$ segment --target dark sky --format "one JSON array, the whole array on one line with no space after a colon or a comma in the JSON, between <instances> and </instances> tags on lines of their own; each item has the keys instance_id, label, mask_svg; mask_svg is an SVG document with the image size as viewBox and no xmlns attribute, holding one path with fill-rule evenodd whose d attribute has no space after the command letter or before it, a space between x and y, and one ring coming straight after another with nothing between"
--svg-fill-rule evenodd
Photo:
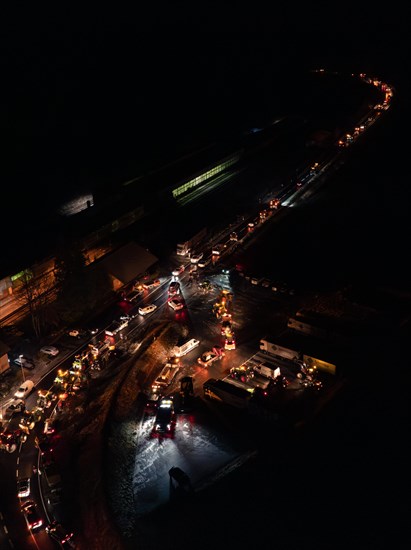
<instances>
[{"instance_id":1,"label":"dark sky","mask_svg":"<svg viewBox=\"0 0 411 550\"><path fill-rule=\"evenodd\" d=\"M399 10L369 6L333 5L328 3L268 7L264 4L222 6L219 2L181 4L163 2L150 6L132 4L120 7L79 9L69 5L50 6L13 4L4 9L0 23L1 46L0 51L1 88L0 95L0 124L2 140L2 162L0 168L3 201L8 205L3 214L3 223L14 231L7 234L9 242L13 240L17 206L20 215L19 226L28 232L38 216L44 217L64 200L81 191L124 181L137 176L146 164L173 158L186 149L260 123L266 117L284 113L290 98L304 98L305 90L298 76L308 69L323 67L332 70L372 73L390 82L403 82L407 76L406 19Z\"/></svg>"},{"instance_id":2,"label":"dark sky","mask_svg":"<svg viewBox=\"0 0 411 550\"><path fill-rule=\"evenodd\" d=\"M377 73L398 67L407 54L402 46L404 24L398 12L360 7L321 5L289 6L270 11L266 6L222 6L217 2L185 5L164 2L151 7L144 6L99 10L77 10L59 5L45 14L38 5L11 9L2 17L1 32L4 43L0 55L2 78L0 118L8 159L2 170L8 181L25 182L28 174L34 188L80 185L103 177L122 178L153 150L174 135L183 143L205 134L218 132L228 120L253 118L256 97L262 99L261 107L276 99L275 93L287 86L288 75L305 69L324 65L330 68Z\"/></svg>"}]
</instances>

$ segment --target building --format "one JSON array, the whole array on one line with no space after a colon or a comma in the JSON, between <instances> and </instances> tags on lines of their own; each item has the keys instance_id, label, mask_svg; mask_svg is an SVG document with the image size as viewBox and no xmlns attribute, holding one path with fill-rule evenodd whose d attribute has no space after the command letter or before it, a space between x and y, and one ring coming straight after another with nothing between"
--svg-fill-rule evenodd
<instances>
[{"instance_id":1,"label":"building","mask_svg":"<svg viewBox=\"0 0 411 550\"><path fill-rule=\"evenodd\" d=\"M10 350L9 346L0 340L0 375L6 372L10 369L10 365L9 360L8 353Z\"/></svg>"},{"instance_id":2,"label":"building","mask_svg":"<svg viewBox=\"0 0 411 550\"><path fill-rule=\"evenodd\" d=\"M142 247L133 241L122 246L98 260L96 263L96 267L104 270L109 276L112 282L112 287L114 291L118 290L154 267L158 262L158 258Z\"/></svg>"},{"instance_id":3,"label":"building","mask_svg":"<svg viewBox=\"0 0 411 550\"><path fill-rule=\"evenodd\" d=\"M89 197L87 201L87 207L70 216L62 216L50 215L50 220L42 219L42 230L33 227L30 236L35 246L29 246L23 254L13 254L13 260L3 263L0 275L0 323L15 311L15 295L21 285L20 280L26 270L35 271L36 276L43 274L52 275L53 271L55 247L71 240L80 243L90 264L113 252L110 244L116 235L118 242L128 242L126 230L162 209L176 208L234 179L242 159L267 146L274 139L279 140L281 136L294 131L293 124L290 128L283 122L258 133L233 139L231 143L218 142L193 150L176 160L158 168L147 169L145 173L137 177L112 187L103 194ZM108 258L106 265L110 267L114 288L118 287L121 281L130 280L138 275L138 261L133 268L115 268L113 262ZM156 261L155 256L149 259L144 248L140 247L141 265ZM131 256L136 262L136 242ZM131 270L135 272L129 280Z\"/></svg>"}]
</instances>

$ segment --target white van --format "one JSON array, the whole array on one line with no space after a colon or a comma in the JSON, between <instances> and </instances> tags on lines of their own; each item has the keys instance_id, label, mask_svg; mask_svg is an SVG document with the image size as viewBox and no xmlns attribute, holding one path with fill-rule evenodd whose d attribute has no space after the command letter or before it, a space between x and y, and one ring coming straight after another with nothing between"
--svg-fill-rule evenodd
<instances>
[{"instance_id":1,"label":"white van","mask_svg":"<svg viewBox=\"0 0 411 550\"><path fill-rule=\"evenodd\" d=\"M31 393L34 388L34 382L30 380L25 380L21 385L15 393L14 395L15 399L24 399Z\"/></svg>"},{"instance_id":2,"label":"white van","mask_svg":"<svg viewBox=\"0 0 411 550\"><path fill-rule=\"evenodd\" d=\"M199 340L193 338L188 341L182 345L180 346L174 346L172 352L174 356L179 357L183 356L190 352L193 349L198 346L199 346L200 342Z\"/></svg>"}]
</instances>

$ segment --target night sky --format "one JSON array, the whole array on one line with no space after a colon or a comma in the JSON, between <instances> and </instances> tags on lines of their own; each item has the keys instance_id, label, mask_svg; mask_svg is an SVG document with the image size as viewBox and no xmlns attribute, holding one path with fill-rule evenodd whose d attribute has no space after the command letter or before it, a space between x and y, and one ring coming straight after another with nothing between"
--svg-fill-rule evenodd
<instances>
[{"instance_id":1,"label":"night sky","mask_svg":"<svg viewBox=\"0 0 411 550\"><path fill-rule=\"evenodd\" d=\"M391 20L399 16L358 8L356 12L347 7L339 13L329 12L329 5L280 8L274 14L265 7L223 7L218 3L204 3L183 9L165 3L152 7L76 12L68 7L41 14L41 7L33 6L12 10L1 19L3 45L0 55L2 74L0 117L5 146L1 170L8 197L24 199L30 207L52 204L80 189L97 186L135 176L148 160L158 161L173 141L177 153L195 143L209 140L257 122L269 112L282 112L287 97L296 93L296 74L322 65L329 69L371 72L385 77L398 70L405 54L401 47L401 25ZM24 196L15 190L25 187Z\"/></svg>"}]
</instances>

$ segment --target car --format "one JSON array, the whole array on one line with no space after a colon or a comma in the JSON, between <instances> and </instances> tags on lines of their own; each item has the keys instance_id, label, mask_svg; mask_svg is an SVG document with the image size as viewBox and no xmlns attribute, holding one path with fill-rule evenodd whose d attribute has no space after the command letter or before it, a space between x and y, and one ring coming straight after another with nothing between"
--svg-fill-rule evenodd
<instances>
[{"instance_id":1,"label":"car","mask_svg":"<svg viewBox=\"0 0 411 550\"><path fill-rule=\"evenodd\" d=\"M45 475L43 479L47 479L47 484L49 489L58 489L62 487L61 469L56 462L52 459L46 464L43 463L40 471L41 475Z\"/></svg>"},{"instance_id":2,"label":"car","mask_svg":"<svg viewBox=\"0 0 411 550\"><path fill-rule=\"evenodd\" d=\"M86 331L82 329L72 328L74 329L69 329L67 333L70 336L74 338L79 338L77 339L83 338L87 336L87 331Z\"/></svg>"},{"instance_id":3,"label":"car","mask_svg":"<svg viewBox=\"0 0 411 550\"><path fill-rule=\"evenodd\" d=\"M54 346L50 345L51 346L43 346L40 350L40 352L52 357L57 356L59 353L60 352L58 348Z\"/></svg>"},{"instance_id":4,"label":"car","mask_svg":"<svg viewBox=\"0 0 411 550\"><path fill-rule=\"evenodd\" d=\"M250 380L254 378L254 372L251 367L246 366L244 365L240 365L242 366L232 367L230 370L230 377L245 383L249 382Z\"/></svg>"},{"instance_id":5,"label":"car","mask_svg":"<svg viewBox=\"0 0 411 550\"><path fill-rule=\"evenodd\" d=\"M193 376L183 376L180 380L180 390L178 394L176 394L176 410L180 413L185 413L189 412L193 409L195 405L194 400L195 400L194 395Z\"/></svg>"},{"instance_id":6,"label":"car","mask_svg":"<svg viewBox=\"0 0 411 550\"><path fill-rule=\"evenodd\" d=\"M74 533L67 529L63 527L63 525L55 520L50 523L45 529L48 535L60 545L60 546L70 548L75 548L74 542L73 537L74 539Z\"/></svg>"},{"instance_id":7,"label":"car","mask_svg":"<svg viewBox=\"0 0 411 550\"><path fill-rule=\"evenodd\" d=\"M209 350L203 353L197 360L198 363L203 366L206 367L217 361L222 359L225 355L225 353L223 349L219 346L215 346L212 350Z\"/></svg>"},{"instance_id":8,"label":"car","mask_svg":"<svg viewBox=\"0 0 411 550\"><path fill-rule=\"evenodd\" d=\"M34 530L38 529L43 525L43 521L38 510L37 506L34 501L30 501L25 502L22 506L22 511L24 514L28 525L30 530Z\"/></svg>"},{"instance_id":9,"label":"car","mask_svg":"<svg viewBox=\"0 0 411 550\"><path fill-rule=\"evenodd\" d=\"M210 256L206 257L204 257L198 261L198 267L203 268L204 268L211 263L212 259L212 257Z\"/></svg>"},{"instance_id":10,"label":"car","mask_svg":"<svg viewBox=\"0 0 411 550\"><path fill-rule=\"evenodd\" d=\"M150 305L140 307L138 311L139 314L143 316L144 316L153 312L157 309L157 305L153 304L148 304Z\"/></svg>"},{"instance_id":11,"label":"car","mask_svg":"<svg viewBox=\"0 0 411 550\"><path fill-rule=\"evenodd\" d=\"M270 210L271 209L275 209L279 208L280 204L280 199L278 198L274 199L271 199L269 203Z\"/></svg>"},{"instance_id":12,"label":"car","mask_svg":"<svg viewBox=\"0 0 411 550\"><path fill-rule=\"evenodd\" d=\"M227 350L235 350L236 348L236 344L233 333L231 336L226 338L224 348Z\"/></svg>"},{"instance_id":13,"label":"car","mask_svg":"<svg viewBox=\"0 0 411 550\"><path fill-rule=\"evenodd\" d=\"M46 465L54 461L54 452L57 440L54 435L43 434L36 437L35 441L36 445L40 452L41 456L42 465Z\"/></svg>"},{"instance_id":14,"label":"car","mask_svg":"<svg viewBox=\"0 0 411 550\"><path fill-rule=\"evenodd\" d=\"M46 419L44 423L43 433L47 435L50 435L54 433L55 431L54 423L54 419L51 417L50 417Z\"/></svg>"},{"instance_id":15,"label":"car","mask_svg":"<svg viewBox=\"0 0 411 550\"><path fill-rule=\"evenodd\" d=\"M171 300L168 303L169 306L176 311L178 311L184 309L185 306L183 302L178 299L175 299L175 298Z\"/></svg>"},{"instance_id":16,"label":"car","mask_svg":"<svg viewBox=\"0 0 411 550\"><path fill-rule=\"evenodd\" d=\"M49 408L51 406L53 402L57 400L58 396L57 394L52 391L52 389L46 390L41 390L41 388L38 392L37 403L36 405L38 409L44 412L44 410Z\"/></svg>"},{"instance_id":17,"label":"car","mask_svg":"<svg viewBox=\"0 0 411 550\"><path fill-rule=\"evenodd\" d=\"M186 270L184 265L180 265L180 266L176 268L172 271L172 275L175 277L177 277Z\"/></svg>"},{"instance_id":18,"label":"car","mask_svg":"<svg viewBox=\"0 0 411 550\"><path fill-rule=\"evenodd\" d=\"M126 300L130 302L133 302L138 299L138 297L142 295L143 291L141 290L133 290L126 296Z\"/></svg>"},{"instance_id":19,"label":"car","mask_svg":"<svg viewBox=\"0 0 411 550\"><path fill-rule=\"evenodd\" d=\"M172 399L168 397L161 400L157 410L154 426L154 432L160 434L171 434L174 428L175 422L175 416L174 403Z\"/></svg>"},{"instance_id":20,"label":"car","mask_svg":"<svg viewBox=\"0 0 411 550\"><path fill-rule=\"evenodd\" d=\"M0 433L0 449L4 450L7 452L12 453L16 451L19 445L27 440L27 435L19 429L11 430L7 428Z\"/></svg>"},{"instance_id":21,"label":"car","mask_svg":"<svg viewBox=\"0 0 411 550\"><path fill-rule=\"evenodd\" d=\"M160 285L161 283L162 282L158 279L155 279L154 281L143 283L143 285L144 289L149 290L154 288Z\"/></svg>"},{"instance_id":22,"label":"car","mask_svg":"<svg viewBox=\"0 0 411 550\"><path fill-rule=\"evenodd\" d=\"M18 357L13 360L14 364L27 369L29 370L33 370L35 368L35 364L33 360L27 356L23 355L19 355Z\"/></svg>"},{"instance_id":23,"label":"car","mask_svg":"<svg viewBox=\"0 0 411 550\"><path fill-rule=\"evenodd\" d=\"M23 382L15 393L14 395L15 399L24 399L31 393L34 388L34 382L30 380L27 380Z\"/></svg>"},{"instance_id":24,"label":"car","mask_svg":"<svg viewBox=\"0 0 411 550\"><path fill-rule=\"evenodd\" d=\"M168 292L169 296L172 296L180 293L180 283L177 281L172 281L169 286Z\"/></svg>"},{"instance_id":25,"label":"car","mask_svg":"<svg viewBox=\"0 0 411 550\"><path fill-rule=\"evenodd\" d=\"M192 264L198 264L198 262L202 259L204 254L202 252L200 253L191 255L191 260L190 260Z\"/></svg>"},{"instance_id":26,"label":"car","mask_svg":"<svg viewBox=\"0 0 411 550\"><path fill-rule=\"evenodd\" d=\"M232 329L232 324L231 320L227 319L226 319L221 322L221 335L223 335L223 336L229 333L231 333Z\"/></svg>"},{"instance_id":27,"label":"car","mask_svg":"<svg viewBox=\"0 0 411 550\"><path fill-rule=\"evenodd\" d=\"M161 401L163 397L162 394L156 391L151 390L148 394L143 397L145 397L144 412L149 415L153 415L157 413L156 412Z\"/></svg>"},{"instance_id":28,"label":"car","mask_svg":"<svg viewBox=\"0 0 411 550\"><path fill-rule=\"evenodd\" d=\"M57 506L61 504L63 500L63 494L62 487L58 486L52 489L51 489L46 498L47 498L47 502L49 506L54 507L52 506Z\"/></svg>"},{"instance_id":29,"label":"car","mask_svg":"<svg viewBox=\"0 0 411 550\"><path fill-rule=\"evenodd\" d=\"M203 290L205 292L212 290L213 286L211 282L208 280L204 280L198 284L199 288Z\"/></svg>"},{"instance_id":30,"label":"car","mask_svg":"<svg viewBox=\"0 0 411 550\"><path fill-rule=\"evenodd\" d=\"M19 427L25 434L29 435L34 428L37 422L41 417L41 411L30 411L26 409L23 414L19 422Z\"/></svg>"},{"instance_id":31,"label":"car","mask_svg":"<svg viewBox=\"0 0 411 550\"><path fill-rule=\"evenodd\" d=\"M119 319L123 322L127 321L128 322L134 319L135 315L129 314L122 314Z\"/></svg>"},{"instance_id":32,"label":"car","mask_svg":"<svg viewBox=\"0 0 411 550\"><path fill-rule=\"evenodd\" d=\"M25 498L29 497L30 493L30 479L29 477L25 477L17 480L17 496L20 498Z\"/></svg>"},{"instance_id":33,"label":"car","mask_svg":"<svg viewBox=\"0 0 411 550\"><path fill-rule=\"evenodd\" d=\"M21 413L23 413L25 409L25 404L23 400L21 399L15 399L15 400L11 402L7 408L5 409L4 416L7 419L11 418L15 415Z\"/></svg>"},{"instance_id":34,"label":"car","mask_svg":"<svg viewBox=\"0 0 411 550\"><path fill-rule=\"evenodd\" d=\"M212 255L218 255L222 254L226 247L227 246L223 243L219 243L215 245L214 246L212 249Z\"/></svg>"}]
</instances>

